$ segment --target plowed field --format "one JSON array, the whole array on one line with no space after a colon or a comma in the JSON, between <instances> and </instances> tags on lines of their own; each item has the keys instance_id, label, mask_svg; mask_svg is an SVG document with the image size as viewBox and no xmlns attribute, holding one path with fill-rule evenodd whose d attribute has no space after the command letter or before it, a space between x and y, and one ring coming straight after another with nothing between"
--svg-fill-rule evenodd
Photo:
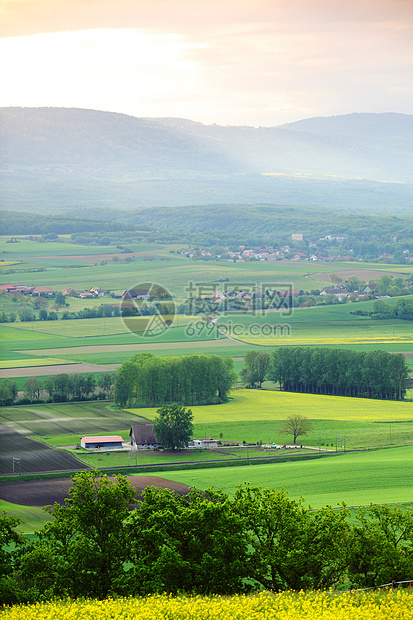
<instances>
[{"instance_id":1,"label":"plowed field","mask_svg":"<svg viewBox=\"0 0 413 620\"><path fill-rule=\"evenodd\" d=\"M62 504L69 495L69 490L72 486L71 479L67 478L62 479L26 481L19 480L16 476L16 482L0 482L0 498L11 503L27 506L42 507L46 505L50 505L56 502ZM128 479L135 488L137 492L137 496L148 486L154 486L162 488L168 488L181 495L183 495L189 492L189 487L183 484L154 476L128 476Z\"/></svg>"},{"instance_id":2,"label":"plowed field","mask_svg":"<svg viewBox=\"0 0 413 620\"><path fill-rule=\"evenodd\" d=\"M0 474L13 474L13 457L15 460L15 473L28 474L28 473L62 471L71 471L90 468L80 462L72 455L64 450L60 450L49 447L42 443L28 438L4 425L0 425Z\"/></svg>"}]
</instances>

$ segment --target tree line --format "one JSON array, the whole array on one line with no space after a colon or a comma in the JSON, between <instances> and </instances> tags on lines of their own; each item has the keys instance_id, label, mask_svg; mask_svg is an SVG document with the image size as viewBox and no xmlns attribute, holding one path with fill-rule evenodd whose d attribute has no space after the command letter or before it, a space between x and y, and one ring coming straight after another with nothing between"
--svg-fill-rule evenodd
<instances>
[{"instance_id":1,"label":"tree line","mask_svg":"<svg viewBox=\"0 0 413 620\"><path fill-rule=\"evenodd\" d=\"M71 216L57 215L45 215L37 213L29 213L16 211L0 213L0 225L4 235L45 235L52 239L59 234L66 234L84 232L97 232L104 233L115 231L133 230L133 225L118 221L108 221Z\"/></svg>"},{"instance_id":2,"label":"tree line","mask_svg":"<svg viewBox=\"0 0 413 620\"><path fill-rule=\"evenodd\" d=\"M91 318L102 318L119 317L121 314L120 305L102 304L100 306L89 308L84 308L78 311L63 310L61 320L65 320ZM59 317L56 311L43 308L40 309L37 316L33 307L28 304L18 310L18 316L21 322L45 321L58 320ZM8 313L3 311L0 314L0 323L15 322L18 317L14 312ZM60 292L57 295L64 297Z\"/></svg>"},{"instance_id":3,"label":"tree line","mask_svg":"<svg viewBox=\"0 0 413 620\"><path fill-rule=\"evenodd\" d=\"M229 391L237 379L233 369L234 363L231 357L227 356L196 354L192 355L159 357L148 353L141 353L133 356L121 365L117 372L114 385L114 396L116 404L121 407L136 405L158 406L170 403L177 403L185 405L206 404L215 404L226 401Z\"/></svg>"},{"instance_id":4,"label":"tree line","mask_svg":"<svg viewBox=\"0 0 413 620\"><path fill-rule=\"evenodd\" d=\"M301 499L291 499L286 491L245 485L238 487L233 498L220 490L192 491L182 496L167 489L147 487L137 500L135 490L125 476L118 475L112 483L106 475L96 471L87 471L76 474L66 502L43 508L51 519L30 539L18 533L20 519L3 513L0 517L0 604L11 604L65 597L84 597L103 598L116 595L147 595L152 593L235 594L264 588L272 591L334 588L345 581L356 587L367 587L411 579L413 571L413 511L396 507L372 505L356 511L349 520L350 512L343 503L335 510L329 505L315 511Z\"/></svg>"},{"instance_id":5,"label":"tree line","mask_svg":"<svg viewBox=\"0 0 413 620\"><path fill-rule=\"evenodd\" d=\"M69 374L63 373L47 377L43 380L35 376L26 378L23 389L23 396L16 404L22 404L52 402L59 402L87 400L91 398L111 398L113 395L115 372L105 372L96 377L93 373L81 374ZM15 380L3 379L0 383L0 406L10 406L14 404L18 396L18 385Z\"/></svg>"},{"instance_id":6,"label":"tree line","mask_svg":"<svg viewBox=\"0 0 413 620\"><path fill-rule=\"evenodd\" d=\"M240 375L247 387L260 387L265 378L278 383L281 389L287 391L360 397L401 400L405 396L408 378L408 368L403 354L393 354L383 351L357 351L342 349L299 347L279 347L270 355L264 352L250 351L244 357L245 363Z\"/></svg>"}]
</instances>

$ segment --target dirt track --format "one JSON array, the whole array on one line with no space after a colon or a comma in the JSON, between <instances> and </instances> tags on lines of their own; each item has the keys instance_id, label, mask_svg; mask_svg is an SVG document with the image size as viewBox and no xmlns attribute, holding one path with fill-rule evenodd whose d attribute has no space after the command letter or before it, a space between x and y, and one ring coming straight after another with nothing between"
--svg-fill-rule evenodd
<instances>
[{"instance_id":1,"label":"dirt track","mask_svg":"<svg viewBox=\"0 0 413 620\"><path fill-rule=\"evenodd\" d=\"M65 499L69 496L69 490L72 486L71 479L67 478L48 480L22 481L16 477L16 481L10 482L0 482L0 499L12 503L25 506L40 507L56 503L63 504ZM189 488L185 485L153 476L127 476L128 479L135 488L138 497L144 489L149 486L155 486L161 488L168 488L181 495L183 495L189 492Z\"/></svg>"}]
</instances>

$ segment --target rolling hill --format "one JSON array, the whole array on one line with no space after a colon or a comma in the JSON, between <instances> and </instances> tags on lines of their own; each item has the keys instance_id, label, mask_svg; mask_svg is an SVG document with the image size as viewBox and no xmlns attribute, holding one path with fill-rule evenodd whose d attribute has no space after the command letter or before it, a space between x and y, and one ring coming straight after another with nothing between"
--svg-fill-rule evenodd
<instances>
[{"instance_id":1,"label":"rolling hill","mask_svg":"<svg viewBox=\"0 0 413 620\"><path fill-rule=\"evenodd\" d=\"M65 209L92 207L125 208L220 203L265 202L277 204L320 205L342 207L355 206L366 210L385 209L394 204L401 211L411 206L413 158L413 115L393 114L360 114L308 119L277 127L238 127L210 125L174 118L136 118L117 113L67 108L1 108L0 113L0 149L3 205L5 209L57 213Z\"/></svg>"}]
</instances>

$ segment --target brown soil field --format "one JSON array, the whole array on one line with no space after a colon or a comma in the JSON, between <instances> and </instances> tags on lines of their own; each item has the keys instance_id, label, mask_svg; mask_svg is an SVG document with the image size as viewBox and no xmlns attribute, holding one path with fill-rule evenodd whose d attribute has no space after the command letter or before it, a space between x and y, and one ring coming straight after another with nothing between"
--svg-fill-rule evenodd
<instances>
[{"instance_id":1,"label":"brown soil field","mask_svg":"<svg viewBox=\"0 0 413 620\"><path fill-rule=\"evenodd\" d=\"M48 479L42 480L26 481L20 480L16 476L16 481L10 482L0 482L0 499L15 504L34 507L42 507L46 505L51 505L57 502L62 505L65 499L69 496L69 490L72 486L71 479L67 478L50 480ZM135 488L138 497L145 488L149 486L153 486L161 488L168 488L174 491L180 495L186 495L189 491L189 487L185 485L154 476L127 476L127 478Z\"/></svg>"},{"instance_id":2,"label":"brown soil field","mask_svg":"<svg viewBox=\"0 0 413 620\"><path fill-rule=\"evenodd\" d=\"M156 252L148 250L149 251L126 253L119 252L117 253L90 255L72 255L36 256L32 259L43 259L41 260L50 259L69 260L93 263L99 262L103 260L113 260L113 257L117 256L118 258L123 259L126 257L137 257L149 255L152 255Z\"/></svg>"},{"instance_id":3,"label":"brown soil field","mask_svg":"<svg viewBox=\"0 0 413 620\"><path fill-rule=\"evenodd\" d=\"M38 441L33 440L14 430L5 425L0 425L0 474L9 475L13 474L13 459L20 459L15 462L15 472L21 472L21 474L25 474L41 472L70 471L74 471L84 469L89 469L89 467L79 461L71 454L63 450L54 449Z\"/></svg>"},{"instance_id":4,"label":"brown soil field","mask_svg":"<svg viewBox=\"0 0 413 620\"><path fill-rule=\"evenodd\" d=\"M127 352L137 353L161 349L186 349L215 347L219 348L228 346L233 344L228 342L227 337L226 339L198 341L165 342L138 344L116 345L87 345L83 346L48 349L30 350L30 354L34 356L58 356L75 353L77 354L98 353ZM16 352L27 353L27 350ZM237 343L241 345L244 343Z\"/></svg>"},{"instance_id":5,"label":"brown soil field","mask_svg":"<svg viewBox=\"0 0 413 620\"><path fill-rule=\"evenodd\" d=\"M1 371L1 378L7 378L41 376L64 374L89 373L96 372L113 371L120 367L120 364L112 364L103 366L84 363L76 363L72 364L28 367L3 369ZM70 349L70 352L73 353L75 349Z\"/></svg>"},{"instance_id":6,"label":"brown soil field","mask_svg":"<svg viewBox=\"0 0 413 620\"><path fill-rule=\"evenodd\" d=\"M339 276L343 281L354 275L358 280L363 280L367 282L370 280L378 280L383 275L390 275L394 277L400 277L398 276L406 277L406 273L398 273L394 271L386 271L367 269L353 268L355 269L351 269L340 271L336 271L329 273L322 273L312 274L308 277L333 284L330 276L333 275Z\"/></svg>"}]
</instances>

